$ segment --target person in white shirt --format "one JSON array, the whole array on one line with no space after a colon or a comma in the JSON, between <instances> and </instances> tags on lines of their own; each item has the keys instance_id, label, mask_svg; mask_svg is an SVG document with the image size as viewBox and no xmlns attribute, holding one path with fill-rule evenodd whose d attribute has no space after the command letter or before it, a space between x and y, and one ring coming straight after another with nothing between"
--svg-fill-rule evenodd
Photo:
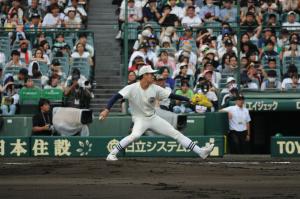
<instances>
[{"instance_id":1,"label":"person in white shirt","mask_svg":"<svg viewBox=\"0 0 300 199\"><path fill-rule=\"evenodd\" d=\"M89 61L88 62L90 65L91 66L93 65L93 61L92 60L89 52L85 51L85 48L83 44L81 43L77 43L76 47L76 51L71 54L71 57L74 58L85 58Z\"/></svg>"},{"instance_id":2,"label":"person in white shirt","mask_svg":"<svg viewBox=\"0 0 300 199\"><path fill-rule=\"evenodd\" d=\"M287 22L285 22L282 24L282 28L283 27L290 31L293 30L300 30L300 23L296 21L296 16L297 14L293 11L289 11L291 12L288 12Z\"/></svg>"},{"instance_id":3,"label":"person in white shirt","mask_svg":"<svg viewBox=\"0 0 300 199\"><path fill-rule=\"evenodd\" d=\"M77 18L76 15L76 13L75 9L69 9L68 14L67 12L67 16L65 16L64 21L65 28L77 28L79 29L81 27L82 23L81 18Z\"/></svg>"},{"instance_id":4,"label":"person in white shirt","mask_svg":"<svg viewBox=\"0 0 300 199\"><path fill-rule=\"evenodd\" d=\"M70 10L75 10L76 12L76 19L81 21L85 21L87 18L87 14L83 6L82 5L78 5L78 0L71 0L71 6L69 6L64 9L64 13L67 15Z\"/></svg>"},{"instance_id":5,"label":"person in white shirt","mask_svg":"<svg viewBox=\"0 0 300 199\"><path fill-rule=\"evenodd\" d=\"M245 143L250 141L250 123L251 119L250 117L249 110L248 109L244 107L244 102L245 98L240 93L236 98L236 105L234 106L230 106L219 111L224 112L228 112L229 123L229 127L230 131L228 135L228 140L229 144L230 152L236 154L243 154L246 152Z\"/></svg>"},{"instance_id":6,"label":"person in white shirt","mask_svg":"<svg viewBox=\"0 0 300 199\"><path fill-rule=\"evenodd\" d=\"M0 64L5 64L6 60L5 54L2 52L0 52Z\"/></svg>"},{"instance_id":7,"label":"person in white shirt","mask_svg":"<svg viewBox=\"0 0 300 199\"><path fill-rule=\"evenodd\" d=\"M155 110L156 100L163 100L169 98L189 102L190 100L183 96L176 95L157 85L153 84L154 80L154 73L158 71L152 69L150 65L144 65L139 71L140 81L126 86L110 99L105 109L100 114L98 119L103 120L108 116L110 108L112 107L115 102L122 98L129 100L129 105L131 109L132 118L134 123L131 134L122 139L107 156L107 161L114 161L118 160L116 156L120 151L124 149L133 142L141 137L148 128L158 133L172 138L179 142L182 146L189 149L197 154L204 159L210 154L214 147L213 143L210 144L201 148L198 146L191 140L173 127L170 123L158 116Z\"/></svg>"},{"instance_id":8,"label":"person in white shirt","mask_svg":"<svg viewBox=\"0 0 300 199\"><path fill-rule=\"evenodd\" d=\"M185 15L180 23L184 26L196 28L201 26L202 21L199 16L195 14L195 7L193 6L189 6L187 9L186 17Z\"/></svg>"},{"instance_id":9,"label":"person in white shirt","mask_svg":"<svg viewBox=\"0 0 300 199\"><path fill-rule=\"evenodd\" d=\"M42 26L44 27L57 28L61 27L63 21L64 15L61 13L60 12L59 7L56 5L52 5L51 8L51 13L46 14L46 15L43 20Z\"/></svg>"},{"instance_id":10,"label":"person in white shirt","mask_svg":"<svg viewBox=\"0 0 300 199\"><path fill-rule=\"evenodd\" d=\"M184 12L182 8L176 5L177 1L178 0L169 0L169 4L171 7L171 14L175 14L180 20L184 17Z\"/></svg>"}]
</instances>

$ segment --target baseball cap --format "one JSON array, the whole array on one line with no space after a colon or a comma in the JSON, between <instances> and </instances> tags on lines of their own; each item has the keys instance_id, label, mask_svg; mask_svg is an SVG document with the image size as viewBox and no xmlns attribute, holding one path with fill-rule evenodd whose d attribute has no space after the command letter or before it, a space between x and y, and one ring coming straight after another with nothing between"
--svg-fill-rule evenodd
<instances>
[{"instance_id":1,"label":"baseball cap","mask_svg":"<svg viewBox=\"0 0 300 199\"><path fill-rule=\"evenodd\" d=\"M295 15L297 14L293 11L291 11L287 13L289 14L287 15Z\"/></svg>"},{"instance_id":2,"label":"baseball cap","mask_svg":"<svg viewBox=\"0 0 300 199\"><path fill-rule=\"evenodd\" d=\"M138 74L140 75L138 76L141 76L147 73L155 73L159 70L153 70L151 66L149 65L145 65L141 67Z\"/></svg>"},{"instance_id":3,"label":"baseball cap","mask_svg":"<svg viewBox=\"0 0 300 199\"><path fill-rule=\"evenodd\" d=\"M233 81L236 81L234 77L228 77L226 81L226 85L227 84Z\"/></svg>"}]
</instances>

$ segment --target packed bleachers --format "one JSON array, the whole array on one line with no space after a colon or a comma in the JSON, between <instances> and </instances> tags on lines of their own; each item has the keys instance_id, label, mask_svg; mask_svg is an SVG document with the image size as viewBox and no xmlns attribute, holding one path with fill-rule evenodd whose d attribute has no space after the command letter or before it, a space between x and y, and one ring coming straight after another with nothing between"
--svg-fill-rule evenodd
<instances>
[{"instance_id":1,"label":"packed bleachers","mask_svg":"<svg viewBox=\"0 0 300 199\"><path fill-rule=\"evenodd\" d=\"M169 102L166 109L177 112L201 112L214 111L223 106L238 93L242 91L279 92L283 95L287 92L297 92L300 88L300 81L298 75L300 64L300 40L299 36L300 28L300 8L299 1L291 0L282 1L278 0L250 0L242 1L226 0L222 1L200 0L128 0L128 36L124 28L125 16L125 1L114 0L113 3L119 4L119 32L115 39L129 39L129 55L128 72L133 71L137 73L139 67L144 64L149 64L161 71L157 78L157 84L170 88L175 92L192 98L196 96L201 97L211 102L208 106L201 104L195 107L188 107L178 102ZM159 81L164 81L162 85Z\"/></svg>"},{"instance_id":2,"label":"packed bleachers","mask_svg":"<svg viewBox=\"0 0 300 199\"><path fill-rule=\"evenodd\" d=\"M40 98L48 98L54 105L63 106L69 106L81 108L88 108L89 104L84 102L85 98L89 100L92 96L91 89L91 81L93 80L94 66L94 37L93 33L85 29L87 24L88 16L88 0L12 0L12 1L0 1L0 14L1 18L0 29L0 67L1 85L0 90L2 95L1 108L3 115L13 115L17 113L30 113L36 109L28 106L36 107Z\"/></svg>"}]
</instances>

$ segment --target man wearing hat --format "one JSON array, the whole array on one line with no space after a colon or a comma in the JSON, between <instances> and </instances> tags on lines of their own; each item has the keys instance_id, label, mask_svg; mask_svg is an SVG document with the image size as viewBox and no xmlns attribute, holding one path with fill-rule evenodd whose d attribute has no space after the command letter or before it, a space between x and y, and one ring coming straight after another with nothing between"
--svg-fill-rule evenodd
<instances>
[{"instance_id":1,"label":"man wearing hat","mask_svg":"<svg viewBox=\"0 0 300 199\"><path fill-rule=\"evenodd\" d=\"M234 106L230 106L221 110L221 112L226 112L228 113L229 123L229 128L230 130L228 136L228 141L229 145L230 153L239 154L245 154L246 152L246 146L245 148L246 142L250 142L250 122L251 120L248 109L244 107L244 101L245 99L243 95L239 94L236 98L236 101Z\"/></svg>"},{"instance_id":2,"label":"man wearing hat","mask_svg":"<svg viewBox=\"0 0 300 199\"><path fill-rule=\"evenodd\" d=\"M224 54L229 53L227 54L232 54L237 55L237 49L234 45L232 40L230 39L228 39L224 41L224 46L219 49L218 52L219 57L222 58Z\"/></svg>"},{"instance_id":3,"label":"man wearing hat","mask_svg":"<svg viewBox=\"0 0 300 199\"><path fill-rule=\"evenodd\" d=\"M291 31L300 30L300 23L296 21L296 16L298 15L293 11L289 11L291 12L288 12L287 22L284 22L282 25L283 28L284 26L287 30Z\"/></svg>"},{"instance_id":4,"label":"man wearing hat","mask_svg":"<svg viewBox=\"0 0 300 199\"><path fill-rule=\"evenodd\" d=\"M150 46L149 46L147 41L142 41L144 42L140 43L138 50L133 52L130 58L129 62L128 67L131 67L135 58L138 56L142 57L144 62L145 63L146 63L147 53Z\"/></svg>"},{"instance_id":5,"label":"man wearing hat","mask_svg":"<svg viewBox=\"0 0 300 199\"><path fill-rule=\"evenodd\" d=\"M99 119L102 120L108 116L110 108L112 107L115 102L122 98L128 99L134 125L131 134L122 139L107 156L108 161L117 161L117 154L133 142L141 137L148 128L158 133L172 138L179 142L184 147L193 151L198 154L201 158L205 159L210 154L214 147L214 143L201 148L188 138L178 131L165 120L158 116L155 111L155 104L156 100L161 100L169 98L172 99L189 102L190 100L185 97L176 95L154 84L154 74L157 70L153 70L150 65L144 65L139 71L140 81L132 84L125 87L110 99L105 109L100 114Z\"/></svg>"},{"instance_id":6,"label":"man wearing hat","mask_svg":"<svg viewBox=\"0 0 300 199\"><path fill-rule=\"evenodd\" d=\"M44 13L43 9L39 6L39 0L31 0L31 5L28 6L26 10L25 8L25 15L24 13L25 21L28 22L29 22L32 17L33 14L37 14L42 18L44 17Z\"/></svg>"},{"instance_id":7,"label":"man wearing hat","mask_svg":"<svg viewBox=\"0 0 300 199\"><path fill-rule=\"evenodd\" d=\"M184 53L190 54L189 55L189 64L190 64L194 67L196 66L197 62L197 55L193 52L192 51L192 46L190 44L186 44L182 46L181 50L178 51L175 55L176 58L180 58L178 57L183 54Z\"/></svg>"}]
</instances>

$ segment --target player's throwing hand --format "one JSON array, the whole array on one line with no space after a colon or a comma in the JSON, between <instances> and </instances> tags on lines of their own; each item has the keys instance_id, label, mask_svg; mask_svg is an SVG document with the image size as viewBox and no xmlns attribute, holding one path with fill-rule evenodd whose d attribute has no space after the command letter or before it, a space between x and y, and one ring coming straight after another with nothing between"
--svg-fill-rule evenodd
<instances>
[{"instance_id":1,"label":"player's throwing hand","mask_svg":"<svg viewBox=\"0 0 300 199\"><path fill-rule=\"evenodd\" d=\"M103 120L108 116L109 112L109 110L108 109L104 109L100 114L99 116L99 120Z\"/></svg>"}]
</instances>

